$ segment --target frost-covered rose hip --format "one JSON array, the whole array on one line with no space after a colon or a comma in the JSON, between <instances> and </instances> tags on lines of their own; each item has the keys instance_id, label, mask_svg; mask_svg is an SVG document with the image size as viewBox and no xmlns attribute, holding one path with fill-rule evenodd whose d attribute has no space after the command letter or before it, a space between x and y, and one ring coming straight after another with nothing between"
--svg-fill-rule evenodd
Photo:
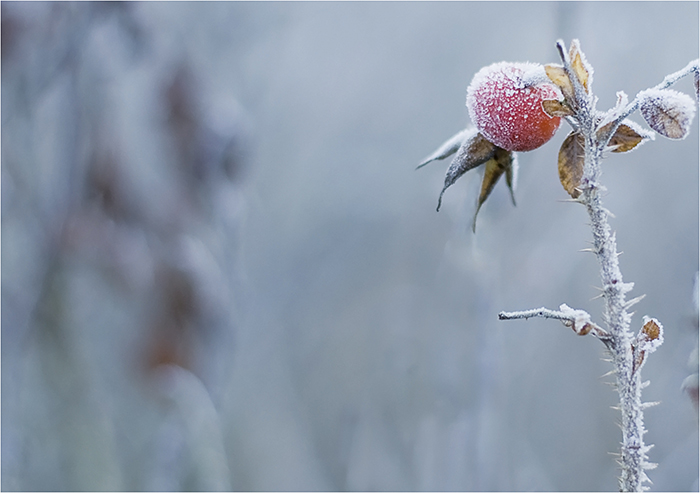
<instances>
[{"instance_id":1,"label":"frost-covered rose hip","mask_svg":"<svg viewBox=\"0 0 700 493\"><path fill-rule=\"evenodd\" d=\"M542 100L555 100L560 98L555 86L548 82L543 67L532 63L517 63L501 62L483 68L475 75L467 91L466 103L472 121L484 137L495 145L510 151L528 151L539 147L550 140L560 125L560 117L551 117L543 111Z\"/></svg>"}]
</instances>

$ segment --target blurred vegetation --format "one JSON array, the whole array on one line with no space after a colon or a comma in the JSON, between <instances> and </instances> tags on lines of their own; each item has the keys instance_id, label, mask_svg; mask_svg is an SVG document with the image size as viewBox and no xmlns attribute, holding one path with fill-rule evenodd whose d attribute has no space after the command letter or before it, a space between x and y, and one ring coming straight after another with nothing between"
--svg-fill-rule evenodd
<instances>
[{"instance_id":1,"label":"blurred vegetation","mask_svg":"<svg viewBox=\"0 0 700 493\"><path fill-rule=\"evenodd\" d=\"M440 165L413 173L421 157L468 122L464 99L467 84L478 68L498 60L554 62L556 38L580 38L594 67L601 108L614 104L615 90L634 94L698 57L698 3L635 2L393 3L268 3L2 2L2 490L608 490L618 476L608 454L618 449L614 394L600 379L609 369L598 341L581 339L554 322L498 323L497 311L567 303L598 314L596 259L576 251L588 247L584 212L565 203L555 166L558 142L522 155L517 209L512 207L506 187L498 187L480 213L478 235L470 232L479 178L454 186L437 215L434 207L445 173ZM645 368L646 399L663 401L646 414L656 490L698 490L697 410L681 387L698 334L691 292L698 267L698 132L681 143L658 141L605 163L606 205L614 214L625 280L636 282L632 295L647 294L637 313L658 317L666 329L664 345Z\"/></svg>"}]
</instances>

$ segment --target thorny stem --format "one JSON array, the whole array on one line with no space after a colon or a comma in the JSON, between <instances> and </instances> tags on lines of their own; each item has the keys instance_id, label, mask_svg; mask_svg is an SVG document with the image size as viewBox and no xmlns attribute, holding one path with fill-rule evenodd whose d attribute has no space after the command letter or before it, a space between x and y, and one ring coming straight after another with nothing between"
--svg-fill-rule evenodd
<instances>
[{"instance_id":1,"label":"thorny stem","mask_svg":"<svg viewBox=\"0 0 700 493\"><path fill-rule=\"evenodd\" d=\"M642 484L648 480L644 470L656 466L647 461L646 452L652 447L644 445L643 405L641 401L642 382L640 372L634 365L633 334L629 331L631 316L627 310L626 293L632 290L633 283L624 283L619 267L616 241L607 219L609 212L603 207L600 193L603 188L599 182L603 152L609 136L597 138L596 131L595 111L584 106L577 116L585 138L585 160L582 193L578 200L585 206L591 220L591 229L593 236L593 250L598 259L605 303L604 317L609 329L611 340L607 346L612 355L619 395L623 437L619 461L621 466L620 491L642 491ZM680 71L668 76L655 89L661 89L668 87L698 68L697 59ZM640 101L639 96L615 119L618 124L639 107Z\"/></svg>"},{"instance_id":2,"label":"thorny stem","mask_svg":"<svg viewBox=\"0 0 700 493\"><path fill-rule=\"evenodd\" d=\"M629 329L631 318L625 307L625 293L632 289L632 284L625 284L619 268L616 242L607 220L607 211L603 208L597 179L600 174L600 163L601 153L594 147L595 143L587 135L585 148L588 185L583 190L580 200L586 208L591 220L591 228L593 236L593 249L599 262L605 303L604 315L611 337L611 343L607 346L611 352L616 375L621 411L623 438L621 447L620 462L622 469L620 480L620 491L641 491L642 484L645 480L646 450L643 439L644 432L640 372L633 370L632 334Z\"/></svg>"},{"instance_id":3,"label":"thorny stem","mask_svg":"<svg viewBox=\"0 0 700 493\"><path fill-rule=\"evenodd\" d=\"M638 300L626 301L626 293L632 289L633 283L624 283L619 266L615 236L608 223L609 212L603 207L600 192L605 189L599 182L603 152L611 136L622 121L639 107L641 100L638 96L615 116L611 130L605 135L597 135L597 126L600 122L601 113L595 110L595 100L592 95L588 94L575 76L563 42L559 41L557 45L565 69L573 83L579 105L575 118L578 129L585 138L585 163L578 201L585 206L590 218L593 238L593 251L598 259L605 303L604 318L609 330L604 330L594 325L593 333L604 343L612 355L619 394L623 437L619 462L622 469L619 486L621 491L643 491L642 484L648 480L644 470L654 467L647 460L646 452L652 447L644 445L643 405L641 401L641 390L644 385L641 379L639 367L634 364L634 335L629 331L631 316L626 309ZM559 312L542 308L533 310L498 314L501 320L535 317L552 318L574 323L570 311ZM686 75L698 70L698 61L694 60L683 69L668 76L654 89L666 89Z\"/></svg>"}]
</instances>

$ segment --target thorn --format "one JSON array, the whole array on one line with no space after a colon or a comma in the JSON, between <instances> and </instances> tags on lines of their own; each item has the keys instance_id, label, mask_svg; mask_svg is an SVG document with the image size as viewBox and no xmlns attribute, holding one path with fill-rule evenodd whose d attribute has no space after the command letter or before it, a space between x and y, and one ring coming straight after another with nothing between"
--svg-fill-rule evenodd
<instances>
[{"instance_id":1,"label":"thorn","mask_svg":"<svg viewBox=\"0 0 700 493\"><path fill-rule=\"evenodd\" d=\"M596 253L594 249L590 248L586 248L584 249L580 249L579 252L592 253Z\"/></svg>"},{"instance_id":2,"label":"thorn","mask_svg":"<svg viewBox=\"0 0 700 493\"><path fill-rule=\"evenodd\" d=\"M646 294L642 294L642 295L635 298L627 302L626 303L624 306L625 310L636 304L645 298Z\"/></svg>"},{"instance_id":3,"label":"thorn","mask_svg":"<svg viewBox=\"0 0 700 493\"><path fill-rule=\"evenodd\" d=\"M621 252L617 252L616 254L618 257L624 253L624 251L619 251Z\"/></svg>"},{"instance_id":4,"label":"thorn","mask_svg":"<svg viewBox=\"0 0 700 493\"><path fill-rule=\"evenodd\" d=\"M615 374L615 370L610 370L612 371L607 372L599 377L600 378L605 378L607 377Z\"/></svg>"},{"instance_id":5,"label":"thorn","mask_svg":"<svg viewBox=\"0 0 700 493\"><path fill-rule=\"evenodd\" d=\"M597 299L602 298L604 297L605 293L601 293L597 295L589 300L589 301L593 301Z\"/></svg>"}]
</instances>

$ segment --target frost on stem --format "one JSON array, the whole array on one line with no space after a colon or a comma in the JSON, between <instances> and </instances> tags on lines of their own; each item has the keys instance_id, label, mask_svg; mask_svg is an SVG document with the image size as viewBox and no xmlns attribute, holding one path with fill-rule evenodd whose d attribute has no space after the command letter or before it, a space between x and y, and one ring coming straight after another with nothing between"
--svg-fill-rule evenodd
<instances>
[{"instance_id":1,"label":"frost on stem","mask_svg":"<svg viewBox=\"0 0 700 493\"><path fill-rule=\"evenodd\" d=\"M604 113L595 109L596 100L591 89L593 70L583 54L578 41L574 40L568 53L560 40L557 45L563 64L545 66L546 75L561 91L563 100L543 102L543 109L552 116L566 117L574 129L561 145L558 162L561 183L570 196L585 206L590 216L594 243L592 250L598 258L605 302L604 318L608 327L606 331L591 323L588 313L562 305L559 311L540 309L498 314L500 320L539 317L559 319L580 334L591 331L601 339L610 351L616 374L622 420L623 441L618 461L621 467L620 486L621 491L641 491L649 480L645 471L655 466L647 461L647 452L652 447L644 444L643 409L654 403L641 403L641 391L644 386L639 372L650 354L663 343L663 326L655 319L644 316L642 328L635 337L629 330L631 315L626 311L644 296L626 302L625 295L632 289L632 283L624 283L619 269L615 236L607 222L608 212L603 208L600 193L603 188L598 182L601 172L600 163L604 152L629 152L644 142L653 139L653 134L626 118L638 108L648 125L658 133L671 139L682 139L688 135L695 112L695 104L691 97L667 88L691 72L695 75L696 97L698 92L698 62L694 61L680 71L666 77L662 83L653 88L639 93L631 104L624 92L618 92L616 106Z\"/></svg>"},{"instance_id":2,"label":"frost on stem","mask_svg":"<svg viewBox=\"0 0 700 493\"><path fill-rule=\"evenodd\" d=\"M581 335L586 335L592 332L597 337L605 342L611 337L604 329L592 322L589 314L582 310L573 309L563 303L557 311L548 309L543 307L538 309L512 312L506 312L502 311L498 315L499 320L503 320L526 319L534 317L546 318L560 320L564 325L573 329L576 334Z\"/></svg>"},{"instance_id":3,"label":"frost on stem","mask_svg":"<svg viewBox=\"0 0 700 493\"><path fill-rule=\"evenodd\" d=\"M623 91L618 92L616 106L605 112L596 110L597 99L592 92L593 70L577 40L573 40L568 51L561 40L556 43L562 64L548 64L543 67L533 64L498 63L484 68L477 73L468 89L467 105L476 130L462 130L449 139L418 166L456 154L448 169L438 203L439 210L443 193L463 174L484 164L484 174L477 206L477 212L503 174L513 197L517 167L516 151L531 150L549 140L558 127L560 118L565 118L573 130L563 142L559 152L558 167L562 186L573 199L585 206L590 218L593 246L591 250L597 257L603 289L605 329L592 322L589 313L562 304L558 310L540 309L498 313L501 320L524 319L535 317L557 319L580 335L592 334L602 341L611 354L619 397L623 438L619 458L621 468L620 487L621 491L641 491L649 480L644 471L653 467L646 455L651 446L644 444L643 409L653 404L642 404L641 391L646 385L639 376L647 357L663 343L663 327L656 319L644 317L642 329L635 336L629 329L632 317L627 310L642 299L643 295L627 301L626 296L634 284L624 282L619 267L615 235L608 223L609 212L602 206L601 161L605 154L631 151L655 136L628 118L637 108L652 130L670 139L681 139L688 135L695 113L695 103L690 97L668 88L685 76L694 74L697 99L699 66L697 59L677 72L669 75L657 86L641 92L631 102Z\"/></svg>"}]
</instances>

